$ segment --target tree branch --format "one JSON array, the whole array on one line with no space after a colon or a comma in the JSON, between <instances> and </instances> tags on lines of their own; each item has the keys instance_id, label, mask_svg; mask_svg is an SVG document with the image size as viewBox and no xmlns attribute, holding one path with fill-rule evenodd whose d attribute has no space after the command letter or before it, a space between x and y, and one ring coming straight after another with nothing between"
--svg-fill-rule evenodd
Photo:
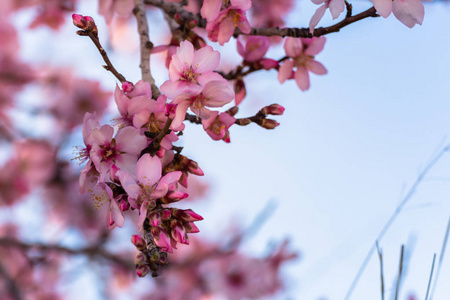
<instances>
[{"instance_id":1,"label":"tree branch","mask_svg":"<svg viewBox=\"0 0 450 300\"><path fill-rule=\"evenodd\" d=\"M137 22L138 30L140 37L140 65L142 76L142 80L151 84L152 96L155 99L161 94L158 88L155 84L155 81L151 73L150 66L150 56L153 46L149 38L149 29L147 20L146 15L146 11L143 0L134 0L135 6L133 10L133 14L135 15Z\"/></svg>"},{"instance_id":2,"label":"tree branch","mask_svg":"<svg viewBox=\"0 0 450 300\"><path fill-rule=\"evenodd\" d=\"M353 23L369 17L379 17L374 7L369 8L369 9L354 16L351 16L351 9L350 11L343 20L336 24L328 27L320 27L315 29L313 34L310 33L309 28L281 28L277 27L271 28L252 28L248 35L271 36L312 38L314 36L321 36L335 32L338 32L342 28ZM185 10L179 3L171 3L160 0L144 0L146 4L152 5L161 9L167 14L173 18L175 15L186 22L191 20L196 21L198 27L206 28L206 20L202 18L200 14L194 14ZM242 35L247 35L247 34L242 33L237 27L234 33L235 36Z\"/></svg>"},{"instance_id":3,"label":"tree branch","mask_svg":"<svg viewBox=\"0 0 450 300\"><path fill-rule=\"evenodd\" d=\"M100 257L104 259L119 265L127 269L127 270L134 271L135 267L130 261L124 259L101 248L97 245L85 247L84 248L74 249L59 245L55 245L40 243L26 243L16 239L4 237L5 238L0 238L0 246L9 247L15 247L27 251L34 249L42 252L51 251L55 251L70 255L85 255L91 258Z\"/></svg>"}]
</instances>

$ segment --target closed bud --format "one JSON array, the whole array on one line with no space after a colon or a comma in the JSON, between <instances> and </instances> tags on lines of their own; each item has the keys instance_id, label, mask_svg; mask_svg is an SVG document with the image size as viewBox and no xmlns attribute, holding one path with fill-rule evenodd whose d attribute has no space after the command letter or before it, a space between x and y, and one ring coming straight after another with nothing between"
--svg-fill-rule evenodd
<instances>
[{"instance_id":1,"label":"closed bud","mask_svg":"<svg viewBox=\"0 0 450 300\"><path fill-rule=\"evenodd\" d=\"M144 250L146 248L146 244L143 238L139 235L133 235L131 239L131 241L135 246L138 250Z\"/></svg>"},{"instance_id":2,"label":"closed bud","mask_svg":"<svg viewBox=\"0 0 450 300\"><path fill-rule=\"evenodd\" d=\"M87 27L87 21L84 17L84 16L77 14L72 14L72 16L73 24L77 27L85 30Z\"/></svg>"},{"instance_id":3,"label":"closed bud","mask_svg":"<svg viewBox=\"0 0 450 300\"><path fill-rule=\"evenodd\" d=\"M154 251L150 256L150 262L155 264L155 263L159 262L161 256L159 252L160 251Z\"/></svg>"},{"instance_id":4,"label":"closed bud","mask_svg":"<svg viewBox=\"0 0 450 300\"><path fill-rule=\"evenodd\" d=\"M242 119L237 119L236 122L237 125L244 126L249 125L252 121L250 119L246 118L240 118Z\"/></svg>"},{"instance_id":5,"label":"closed bud","mask_svg":"<svg viewBox=\"0 0 450 300\"><path fill-rule=\"evenodd\" d=\"M260 111L265 115L281 115L284 113L285 109L284 107L278 104L272 104L270 105L265 107Z\"/></svg>"},{"instance_id":6,"label":"closed bud","mask_svg":"<svg viewBox=\"0 0 450 300\"><path fill-rule=\"evenodd\" d=\"M196 161L190 160L188 166L188 171L193 174L200 176L203 176L204 174L200 167L198 165Z\"/></svg>"},{"instance_id":7,"label":"closed bud","mask_svg":"<svg viewBox=\"0 0 450 300\"><path fill-rule=\"evenodd\" d=\"M118 201L120 202L120 207L121 211L127 211L130 207L130 206L129 202L122 199L123 200Z\"/></svg>"},{"instance_id":8,"label":"closed bud","mask_svg":"<svg viewBox=\"0 0 450 300\"><path fill-rule=\"evenodd\" d=\"M237 106L234 106L232 107L225 112L229 114L229 115L233 117L238 113L239 109Z\"/></svg>"},{"instance_id":9,"label":"closed bud","mask_svg":"<svg viewBox=\"0 0 450 300\"><path fill-rule=\"evenodd\" d=\"M279 124L279 123L274 120L270 119L263 119L257 124L266 129L273 129L280 125Z\"/></svg>"},{"instance_id":10,"label":"closed bud","mask_svg":"<svg viewBox=\"0 0 450 300\"><path fill-rule=\"evenodd\" d=\"M136 255L135 260L135 265L138 266L146 265L147 264L147 260L145 254L141 252L140 252Z\"/></svg>"},{"instance_id":11,"label":"closed bud","mask_svg":"<svg viewBox=\"0 0 450 300\"><path fill-rule=\"evenodd\" d=\"M141 265L136 268L136 274L140 277L144 277L148 274L151 272L149 271L151 271L149 266L147 265Z\"/></svg>"},{"instance_id":12,"label":"closed bud","mask_svg":"<svg viewBox=\"0 0 450 300\"><path fill-rule=\"evenodd\" d=\"M123 92L128 93L134 90L134 84L128 81L124 81L123 83L122 81L122 88Z\"/></svg>"},{"instance_id":13,"label":"closed bud","mask_svg":"<svg viewBox=\"0 0 450 300\"><path fill-rule=\"evenodd\" d=\"M234 87L235 96L235 100L236 106L240 104L245 97L246 95L246 91L245 84L242 78L240 78L240 77L236 79Z\"/></svg>"}]
</instances>

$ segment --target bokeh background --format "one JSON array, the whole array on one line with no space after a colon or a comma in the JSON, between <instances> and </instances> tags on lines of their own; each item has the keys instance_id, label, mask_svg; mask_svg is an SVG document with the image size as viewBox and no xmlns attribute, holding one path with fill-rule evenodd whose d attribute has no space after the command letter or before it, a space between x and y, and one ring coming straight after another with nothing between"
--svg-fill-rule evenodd
<instances>
[{"instance_id":1,"label":"bokeh background","mask_svg":"<svg viewBox=\"0 0 450 300\"><path fill-rule=\"evenodd\" d=\"M286 108L285 115L276 118L282 124L271 132L252 124L246 127L231 127L231 144L212 141L200 126L189 124L179 143L187 155L198 162L206 176L200 180L209 186L205 201L186 204L205 218L198 226L202 234L214 240L226 239L229 229L249 226L263 212L264 220L253 235L243 242L243 252L253 255L263 255L273 243L288 238L301 257L284 268L286 290L275 299L343 299L365 257L383 227L431 158L450 142L450 99L448 95L450 74L450 41L446 24L450 18L450 7L447 2L426 2L424 25L409 29L392 16L388 18L365 19L328 36L324 50L316 58L329 70L326 76L311 76L311 89L302 93L293 80L279 85L276 71L261 71L246 77L247 97L241 105L238 117L251 116L263 106L278 102ZM401 245L405 245L404 269L400 299L424 299L434 253L439 258L450 212L450 153L446 153L429 172L379 244L384 256L384 270L387 299L393 299ZM106 90L113 91L116 83L113 77L101 68L102 59L90 41L75 34L75 29L69 19L61 32L53 32L42 28L29 31L26 27L33 12L25 11L15 15L15 25L22 31L20 56L27 62L74 67L76 75L101 81ZM138 41L133 22L114 35L127 39L125 43L109 40L106 24L97 13L97 1L81 1L77 13L91 16L96 20L102 41L117 69L131 81L140 80ZM375 252L350 299L380 299L380 274L378 257ZM297 1L287 21L288 26L306 27L317 6L307 1ZM37 137L49 131L51 126L44 116L37 115L31 120L18 109L14 114L17 126L29 130L31 125ZM169 38L161 12L150 11L150 36L155 45L166 44ZM449 299L450 256L443 259L433 299ZM81 271L69 289L75 291L83 287L83 299L99 299L88 271ZM22 218L31 224L39 224L34 205L22 205L14 211L2 212L2 220ZM233 40L224 47L211 45L222 53L222 67L226 69L241 60ZM164 55L153 55L151 68L159 86L169 77L164 65ZM356 14L372 6L369 1L352 1L353 9ZM21 95L22 104L40 100L31 89ZM280 44L270 50L267 57L278 59L285 55ZM111 103L106 122L118 115ZM319 26L332 24L328 11ZM73 145L83 144L80 135ZM1 154L6 157L9 149L4 149ZM68 244L77 237L67 237ZM39 235L51 235L48 231Z\"/></svg>"}]
</instances>

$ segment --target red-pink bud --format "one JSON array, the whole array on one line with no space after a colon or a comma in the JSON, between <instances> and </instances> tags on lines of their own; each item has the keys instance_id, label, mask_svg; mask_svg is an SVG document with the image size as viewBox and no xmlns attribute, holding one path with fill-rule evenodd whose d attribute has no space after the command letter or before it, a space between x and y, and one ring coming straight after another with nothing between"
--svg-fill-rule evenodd
<instances>
[{"instance_id":1,"label":"red-pink bud","mask_svg":"<svg viewBox=\"0 0 450 300\"><path fill-rule=\"evenodd\" d=\"M129 202L126 201L122 199L120 202L120 207L121 211L127 211L130 207L130 206Z\"/></svg>"},{"instance_id":2,"label":"red-pink bud","mask_svg":"<svg viewBox=\"0 0 450 300\"><path fill-rule=\"evenodd\" d=\"M175 116L176 112L177 104L174 104L170 103L166 105L164 109L164 114L170 118L173 119Z\"/></svg>"},{"instance_id":3,"label":"red-pink bud","mask_svg":"<svg viewBox=\"0 0 450 300\"><path fill-rule=\"evenodd\" d=\"M161 218L158 212L152 211L148 216L151 226L155 227L159 226L161 222Z\"/></svg>"},{"instance_id":4,"label":"red-pink bud","mask_svg":"<svg viewBox=\"0 0 450 300\"><path fill-rule=\"evenodd\" d=\"M86 29L87 27L87 21L84 17L84 16L77 14L72 14L73 24L77 27L82 29Z\"/></svg>"},{"instance_id":5,"label":"red-pink bud","mask_svg":"<svg viewBox=\"0 0 450 300\"><path fill-rule=\"evenodd\" d=\"M263 114L268 115L281 115L284 113L285 109L284 107L278 104L272 104L270 105L265 107L261 110Z\"/></svg>"},{"instance_id":6,"label":"red-pink bud","mask_svg":"<svg viewBox=\"0 0 450 300\"><path fill-rule=\"evenodd\" d=\"M146 246L146 244L143 238L139 235L133 235L131 239L131 241L135 246L138 250L144 250Z\"/></svg>"},{"instance_id":7,"label":"red-pink bud","mask_svg":"<svg viewBox=\"0 0 450 300\"><path fill-rule=\"evenodd\" d=\"M245 84L242 78L237 78L239 79L236 79L234 87L235 97L235 102L236 106L238 106L246 96L246 91Z\"/></svg>"},{"instance_id":8,"label":"red-pink bud","mask_svg":"<svg viewBox=\"0 0 450 300\"><path fill-rule=\"evenodd\" d=\"M163 203L167 204L179 201L188 197L189 195L186 193L179 191L170 191L164 196L166 197L162 198Z\"/></svg>"},{"instance_id":9,"label":"red-pink bud","mask_svg":"<svg viewBox=\"0 0 450 300\"><path fill-rule=\"evenodd\" d=\"M237 125L244 126L248 125L253 122L250 119L246 118L242 118L240 119L236 119Z\"/></svg>"},{"instance_id":10,"label":"red-pink bud","mask_svg":"<svg viewBox=\"0 0 450 300\"><path fill-rule=\"evenodd\" d=\"M203 220L203 217L196 213L190 209L186 209L188 210L179 210L177 211L182 212L180 215L180 217L183 221L188 222L193 222L201 220Z\"/></svg>"},{"instance_id":11,"label":"red-pink bud","mask_svg":"<svg viewBox=\"0 0 450 300\"><path fill-rule=\"evenodd\" d=\"M128 93L134 90L134 84L130 82L126 81L125 81L123 82L122 83L122 88L123 92Z\"/></svg>"},{"instance_id":12,"label":"red-pink bud","mask_svg":"<svg viewBox=\"0 0 450 300\"><path fill-rule=\"evenodd\" d=\"M198 227L193 223L191 222L187 223L185 223L185 227L187 232L190 233L198 233L199 231Z\"/></svg>"},{"instance_id":13,"label":"red-pink bud","mask_svg":"<svg viewBox=\"0 0 450 300\"><path fill-rule=\"evenodd\" d=\"M269 70L273 68L277 68L279 66L279 62L275 60L267 58L263 58L263 59L259 61L259 62L265 70Z\"/></svg>"},{"instance_id":14,"label":"red-pink bud","mask_svg":"<svg viewBox=\"0 0 450 300\"><path fill-rule=\"evenodd\" d=\"M171 217L171 213L170 209L164 209L161 214L162 221L163 219L164 221L169 219Z\"/></svg>"},{"instance_id":15,"label":"red-pink bud","mask_svg":"<svg viewBox=\"0 0 450 300\"><path fill-rule=\"evenodd\" d=\"M198 165L196 161L190 160L188 166L188 171L193 174L200 176L203 176L204 174L200 167Z\"/></svg>"},{"instance_id":16,"label":"red-pink bud","mask_svg":"<svg viewBox=\"0 0 450 300\"><path fill-rule=\"evenodd\" d=\"M144 277L148 274L151 272L149 271L151 271L149 266L147 265L141 265L136 268L136 274L140 277Z\"/></svg>"},{"instance_id":17,"label":"red-pink bud","mask_svg":"<svg viewBox=\"0 0 450 300\"><path fill-rule=\"evenodd\" d=\"M172 228L172 229L171 233L173 238L178 242L184 244L189 244L188 238L187 240L186 237L186 231L184 227L179 223L181 222L176 222Z\"/></svg>"}]
</instances>

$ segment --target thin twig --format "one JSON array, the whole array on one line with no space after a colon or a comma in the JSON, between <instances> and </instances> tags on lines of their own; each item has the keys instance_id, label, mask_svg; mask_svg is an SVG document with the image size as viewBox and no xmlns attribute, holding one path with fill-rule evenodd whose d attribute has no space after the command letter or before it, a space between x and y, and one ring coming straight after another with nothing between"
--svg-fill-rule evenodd
<instances>
[{"instance_id":1,"label":"thin twig","mask_svg":"<svg viewBox=\"0 0 450 300\"><path fill-rule=\"evenodd\" d=\"M338 32L342 28L348 25L369 17L379 17L374 7L372 7L367 10L359 14L349 17L348 15L340 22L332 26L316 28L313 34L311 34L309 28L281 28L277 27L269 28L252 28L248 35L269 36L279 36L284 37L288 36L293 37L297 37L310 38L314 36L322 36L334 32ZM196 22L198 27L206 28L206 19L201 18L200 14L194 14L185 10L183 6L178 3L167 2L162 0L145 0L145 3L162 9L167 14L173 18L175 15L186 22L192 20ZM235 36L244 35L237 27L234 33Z\"/></svg>"},{"instance_id":2,"label":"thin twig","mask_svg":"<svg viewBox=\"0 0 450 300\"><path fill-rule=\"evenodd\" d=\"M450 144L446 146L433 157L432 156L425 168L419 174L415 181L406 194L391 216L378 235L376 239L377 241L381 241L381 240L398 216L404 207L412 197L423 180L427 174L436 164L450 148ZM369 250L353 281L350 286L344 299L349 300L355 288L367 265L372 255L375 250L375 244Z\"/></svg>"},{"instance_id":3,"label":"thin twig","mask_svg":"<svg viewBox=\"0 0 450 300\"><path fill-rule=\"evenodd\" d=\"M398 298L400 287L402 274L403 268L403 263L404 249L404 245L402 245L401 248L400 258L399 267L397 282L396 287L395 300L398 300Z\"/></svg>"},{"instance_id":4,"label":"thin twig","mask_svg":"<svg viewBox=\"0 0 450 300\"><path fill-rule=\"evenodd\" d=\"M442 266L443 260L445 253L446 247L448 240L450 229L450 216L448 222L448 223L442 246L440 255L439 260L438 266L436 272L436 274L432 289L430 295L430 300L433 299L434 292L436 288L440 272L441 266Z\"/></svg>"},{"instance_id":5,"label":"thin twig","mask_svg":"<svg viewBox=\"0 0 450 300\"><path fill-rule=\"evenodd\" d=\"M425 300L429 299L428 298L429 293L430 289L431 281L432 283L432 278L435 262L436 256L436 252L433 257L432 267L431 268L428 284Z\"/></svg>"},{"instance_id":6,"label":"thin twig","mask_svg":"<svg viewBox=\"0 0 450 300\"><path fill-rule=\"evenodd\" d=\"M379 249L379 245L377 240L376 243L376 247L378 254L380 262L380 268L381 292L381 299L384 300L385 298L384 283L384 279L383 262L383 258L381 250Z\"/></svg>"},{"instance_id":7,"label":"thin twig","mask_svg":"<svg viewBox=\"0 0 450 300\"><path fill-rule=\"evenodd\" d=\"M125 81L126 81L125 77L117 71L113 65L112 64L106 52L102 46L98 38L90 31L91 32L87 32L87 36L89 36L89 37L95 45L99 51L107 66L103 66L106 70L111 72L121 83Z\"/></svg>"},{"instance_id":8,"label":"thin twig","mask_svg":"<svg viewBox=\"0 0 450 300\"><path fill-rule=\"evenodd\" d=\"M155 81L151 73L150 64L150 55L153 48L153 45L150 40L149 35L149 28L147 20L146 13L145 5L143 0L134 0L135 6L133 10L133 14L135 15L137 22L138 30L140 38L140 65L142 76L142 80L150 83L152 92L152 96L155 100L161 93L155 84Z\"/></svg>"}]
</instances>

